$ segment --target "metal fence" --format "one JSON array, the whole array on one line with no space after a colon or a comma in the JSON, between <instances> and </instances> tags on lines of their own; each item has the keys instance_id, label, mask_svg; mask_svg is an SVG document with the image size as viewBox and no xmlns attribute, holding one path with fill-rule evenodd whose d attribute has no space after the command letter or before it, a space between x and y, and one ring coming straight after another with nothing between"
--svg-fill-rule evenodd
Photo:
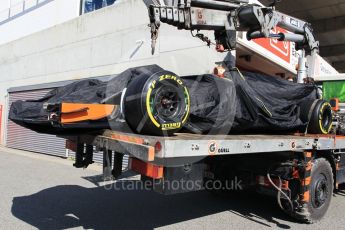
<instances>
[{"instance_id":1,"label":"metal fence","mask_svg":"<svg viewBox=\"0 0 345 230\"><path fill-rule=\"evenodd\" d=\"M45 4L46 3L51 1L53 0L10 0L9 8L5 9L0 11L0 23L3 22L10 20L10 19L18 16L25 13L26 12Z\"/></svg>"}]
</instances>

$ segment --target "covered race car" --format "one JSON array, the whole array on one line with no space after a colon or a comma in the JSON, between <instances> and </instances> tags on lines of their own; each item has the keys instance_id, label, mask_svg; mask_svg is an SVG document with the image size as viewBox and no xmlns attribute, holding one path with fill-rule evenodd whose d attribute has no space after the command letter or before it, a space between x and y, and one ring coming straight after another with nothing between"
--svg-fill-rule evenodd
<instances>
[{"instance_id":1,"label":"covered race car","mask_svg":"<svg viewBox=\"0 0 345 230\"><path fill-rule=\"evenodd\" d=\"M260 133L273 133L282 134L292 132L327 133L331 130L332 122L332 111L329 103L319 99L316 86L308 84L298 84L274 77L256 73L246 72L242 73L236 69L226 71L224 79L211 74L180 77L155 65L129 69L105 82L93 79L82 80L56 89L50 92L43 98L33 101L17 101L12 103L9 116L11 120L20 125L38 132L53 134L74 134L101 129L130 130L137 133L152 135L172 135L177 132L187 132L203 134Z\"/></svg>"}]
</instances>

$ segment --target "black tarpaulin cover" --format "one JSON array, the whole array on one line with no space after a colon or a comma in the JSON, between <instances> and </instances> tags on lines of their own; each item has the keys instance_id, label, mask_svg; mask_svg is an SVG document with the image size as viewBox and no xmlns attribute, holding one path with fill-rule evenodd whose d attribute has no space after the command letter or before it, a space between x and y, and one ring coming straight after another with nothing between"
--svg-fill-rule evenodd
<instances>
[{"instance_id":1,"label":"black tarpaulin cover","mask_svg":"<svg viewBox=\"0 0 345 230\"><path fill-rule=\"evenodd\" d=\"M282 133L292 131L304 131L306 123L300 120L300 104L305 100L312 100L317 98L317 92L316 87L312 85L298 84L274 77L261 74L246 72L241 74L237 69L226 73L226 78L219 78L211 74L182 77L190 91L191 103L191 112L190 117L183 130L184 132L220 134L235 133ZM162 71L163 69L156 65L152 65L129 69L105 82L93 79L82 80L53 90L44 97L38 100L26 101L17 101L11 104L9 116L11 120L20 125L38 132L54 134L86 132L84 130L95 130L116 127L116 123L120 123L124 120L115 118L88 122L78 126L55 127L48 120L48 113L44 107L48 103L52 104L64 102L83 103L100 103L106 98L118 94L130 83L133 78Z\"/></svg>"}]
</instances>

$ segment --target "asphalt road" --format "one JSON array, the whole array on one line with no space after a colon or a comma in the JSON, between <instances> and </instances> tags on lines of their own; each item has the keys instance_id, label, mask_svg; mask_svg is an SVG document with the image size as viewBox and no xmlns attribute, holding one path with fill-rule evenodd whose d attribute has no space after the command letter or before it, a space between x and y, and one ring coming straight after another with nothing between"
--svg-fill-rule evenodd
<instances>
[{"instance_id":1,"label":"asphalt road","mask_svg":"<svg viewBox=\"0 0 345 230\"><path fill-rule=\"evenodd\" d=\"M278 229L344 229L345 223L344 213L345 207L345 195L335 195L327 216L319 223L312 225L300 224L286 216L280 211L274 199L259 195L251 195L245 194L233 196L229 195L218 197L213 196L206 192L199 192L168 196L164 196L148 191L127 191L116 189L107 185L109 189L97 183L100 179L100 172L97 168L84 170L72 168L72 161L25 152L0 148L0 229L65 229L69 228L84 229L196 229ZM119 181L124 184L129 181Z\"/></svg>"}]
</instances>

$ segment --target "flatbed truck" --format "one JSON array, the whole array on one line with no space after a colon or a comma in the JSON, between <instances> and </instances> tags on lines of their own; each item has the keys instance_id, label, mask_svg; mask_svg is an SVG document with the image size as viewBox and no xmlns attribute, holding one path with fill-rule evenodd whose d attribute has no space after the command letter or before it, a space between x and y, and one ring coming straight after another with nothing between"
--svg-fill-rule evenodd
<instances>
[{"instance_id":1,"label":"flatbed truck","mask_svg":"<svg viewBox=\"0 0 345 230\"><path fill-rule=\"evenodd\" d=\"M283 211L299 220L310 223L320 220L327 211L333 194L345 180L345 137L334 135L314 135L302 134L280 135L205 135L179 133L171 137L140 135L132 133L108 130L76 136L64 136L68 141L68 147L76 152L75 167L81 168L93 163L92 158L94 147L103 151L104 162L103 167L104 178L118 178L122 172L122 159L125 153L129 155L129 168L141 175L143 180L152 180L152 190L165 194L171 194L205 189L215 192L230 190L223 185L235 181L240 181L240 188L234 189L250 189L265 193L277 195L278 203ZM201 182L203 186L191 186L185 189L168 187L166 182L183 181L193 183Z\"/></svg>"},{"instance_id":2,"label":"flatbed truck","mask_svg":"<svg viewBox=\"0 0 345 230\"><path fill-rule=\"evenodd\" d=\"M333 194L345 180L345 136L330 134L311 134L301 133L285 135L206 135L178 133L170 137L152 136L133 133L130 129L119 129L120 131L106 130L75 136L66 136L69 148L76 152L75 167L82 168L92 163L94 147L103 151L103 166L104 178L118 178L122 172L122 158L126 153L130 157L129 168L141 175L142 180L151 181L153 190L165 194L171 194L205 189L215 193L229 188L225 185L235 181L241 181L239 189L253 189L260 192L276 195L278 204L283 211L297 219L309 223L316 222L324 216L329 206ZM210 30L215 32L216 48L219 52L229 51L236 48L236 32L243 31L247 32L247 39L268 38L295 43L297 49L301 51L299 60L297 82L301 83L313 77L313 70L319 49L319 45L314 36L310 24L275 10L274 3L268 9L254 4L248 4L248 0L222 0L218 1L208 0L180 0L166 5L154 4L149 7L152 47L152 54L154 52L161 22L186 30ZM192 183L197 186L172 188L169 183L174 181ZM271 30L278 25L291 33L272 34ZM193 36L198 37L209 45L212 43L208 38L199 33Z\"/></svg>"}]
</instances>

